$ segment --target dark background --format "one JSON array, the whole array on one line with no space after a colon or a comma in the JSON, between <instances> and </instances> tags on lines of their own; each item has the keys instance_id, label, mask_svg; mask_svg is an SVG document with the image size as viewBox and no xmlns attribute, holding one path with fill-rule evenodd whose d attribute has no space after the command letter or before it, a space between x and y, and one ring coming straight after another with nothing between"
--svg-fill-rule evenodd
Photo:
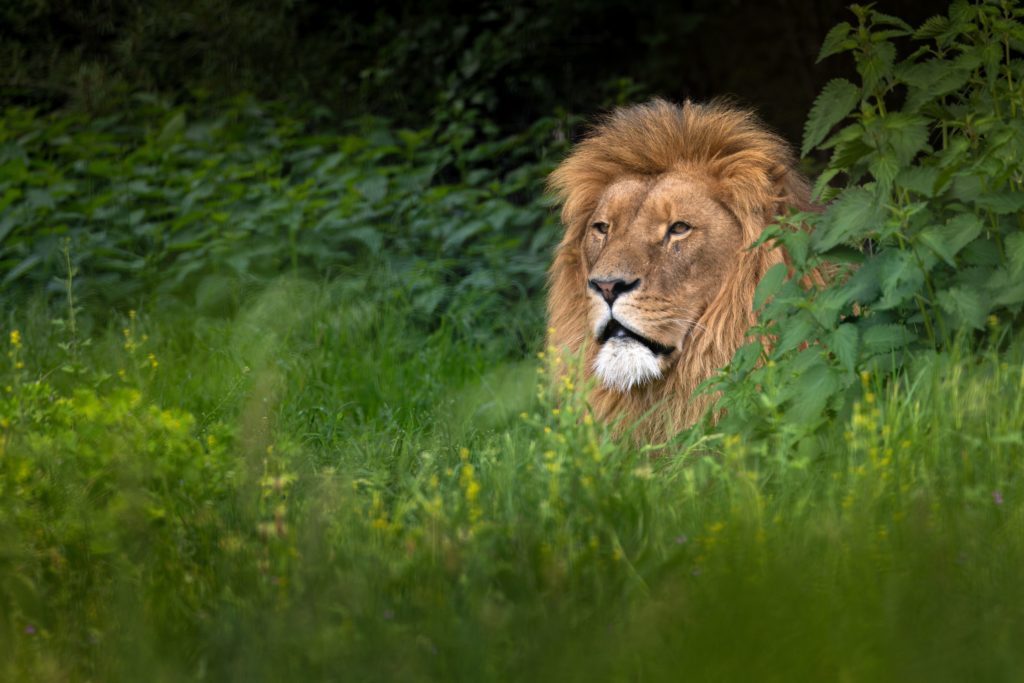
<instances>
[{"instance_id":1,"label":"dark background","mask_svg":"<svg viewBox=\"0 0 1024 683\"><path fill-rule=\"evenodd\" d=\"M4 0L0 12L0 101L49 108L71 106L98 113L118 105L127 94L140 91L161 92L172 98L202 97L248 91L261 97L319 104L342 118L372 113L405 125L424 125L438 108L474 107L502 130L516 130L560 108L585 116L620 102L657 94L674 100L729 95L758 109L768 122L797 142L806 112L824 82L853 68L841 57L814 64L823 37L835 23L854 20L845 2L801 0L653 2L634 0L587 0L579 2L478 2L386 0L374 3L280 0L235 3L224 0ZM932 3L915 0L887 0L876 7L916 25L936 11Z\"/></svg>"}]
</instances>

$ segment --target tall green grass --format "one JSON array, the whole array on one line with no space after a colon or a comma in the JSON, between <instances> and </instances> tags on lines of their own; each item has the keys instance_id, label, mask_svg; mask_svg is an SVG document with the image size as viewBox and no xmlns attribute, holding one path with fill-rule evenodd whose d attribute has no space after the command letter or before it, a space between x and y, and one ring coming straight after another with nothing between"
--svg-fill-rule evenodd
<instances>
[{"instance_id":1,"label":"tall green grass","mask_svg":"<svg viewBox=\"0 0 1024 683\"><path fill-rule=\"evenodd\" d=\"M616 442L586 416L580 387L551 386L539 362L507 360L444 323L428 334L409 322L402 296L372 300L373 291L290 279L273 282L232 318L190 318L182 313L141 311L78 341L80 374L67 367L68 330L50 323L46 308L12 314L5 336L0 479L0 677L12 680L210 679L503 680L673 680L678 679L1015 680L1024 664L1024 590L1018 576L1024 557L1021 461L1024 445L1024 363L1019 343L1004 352L927 354L895 380L865 375L852 414L824 431L815 449L797 453L710 432L646 453Z\"/></svg>"}]
</instances>

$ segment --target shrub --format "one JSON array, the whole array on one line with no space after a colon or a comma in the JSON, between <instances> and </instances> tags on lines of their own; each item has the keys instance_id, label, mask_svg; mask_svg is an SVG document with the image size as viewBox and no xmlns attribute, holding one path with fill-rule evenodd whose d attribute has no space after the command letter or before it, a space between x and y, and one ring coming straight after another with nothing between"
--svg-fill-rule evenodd
<instances>
[{"instance_id":1,"label":"shrub","mask_svg":"<svg viewBox=\"0 0 1024 683\"><path fill-rule=\"evenodd\" d=\"M768 434L790 445L817 431L836 415L848 415L861 371L893 373L904 367L917 350L948 348L958 338L969 344L1019 327L1024 296L1024 198L1020 160L1024 154L1024 104L1022 97L1024 30L1013 2L970 4L958 0L945 16L932 17L915 31L903 21L867 7L853 6L858 25L839 24L825 38L819 59L844 52L853 54L861 83L833 79L818 97L806 124L803 153L817 146L832 153L814 191L827 208L820 215L796 214L785 218L764 236L785 245L794 261L794 276L788 279L784 265L767 274L756 292L763 324L754 331L771 343L753 342L739 351L729 369L711 385L724 396L719 406L728 412L722 428L748 436ZM832 273L829 284L804 288L798 281L817 268ZM896 39L909 42L912 54L898 61ZM829 134L844 119L847 124Z\"/></svg>"},{"instance_id":2,"label":"shrub","mask_svg":"<svg viewBox=\"0 0 1024 683\"><path fill-rule=\"evenodd\" d=\"M367 118L341 126L343 132L318 132L276 105L258 105L250 99L172 107L142 97L128 113L92 120L68 112L41 117L31 110L9 108L0 119L0 277L7 296L18 300L24 292L61 291L56 278L65 272L61 243L68 239L72 258L81 275L79 298L91 304L133 309L140 301L179 299L205 313L222 313L234 309L247 289L283 272L329 278L343 273L354 280L376 277L374 290L383 293L398 287L429 328L446 312L466 328L491 329L483 312L511 306L519 313L503 320L512 327L536 328L540 318L526 302L539 292L557 228L555 217L537 201L545 175L565 141L564 119L545 118L519 134L501 137L476 108L466 108L442 117L426 128L392 130L387 120Z\"/></svg>"}]
</instances>

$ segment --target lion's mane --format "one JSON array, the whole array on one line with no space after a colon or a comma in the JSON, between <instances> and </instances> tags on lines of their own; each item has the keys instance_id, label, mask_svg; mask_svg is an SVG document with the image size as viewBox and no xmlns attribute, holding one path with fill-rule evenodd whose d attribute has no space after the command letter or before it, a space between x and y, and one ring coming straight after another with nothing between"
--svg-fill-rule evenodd
<instances>
[{"instance_id":1,"label":"lion's mane","mask_svg":"<svg viewBox=\"0 0 1024 683\"><path fill-rule=\"evenodd\" d=\"M731 211L740 224L745 244L753 244L773 218L791 206L803 210L812 209L807 182L795 168L795 158L786 142L766 128L752 113L720 101L702 104L687 101L681 106L657 99L648 103L616 110L599 122L550 176L549 188L562 206L561 218L565 231L549 272L548 320L550 345L577 353L583 345L593 343L587 317L587 271L581 248L589 220L606 186L623 175L655 176L680 168L699 171L709 182L716 199ZM692 397L695 388L719 369L728 364L754 322L753 293L762 276L772 265L789 260L780 248L767 244L742 252L731 273L723 273L723 287L700 318L698 328L685 340L680 357L665 379L624 393L596 385L588 400L599 418L618 421L620 428L634 423L645 414L653 411L633 433L638 440L657 441L697 421L714 399L710 396Z\"/></svg>"}]
</instances>

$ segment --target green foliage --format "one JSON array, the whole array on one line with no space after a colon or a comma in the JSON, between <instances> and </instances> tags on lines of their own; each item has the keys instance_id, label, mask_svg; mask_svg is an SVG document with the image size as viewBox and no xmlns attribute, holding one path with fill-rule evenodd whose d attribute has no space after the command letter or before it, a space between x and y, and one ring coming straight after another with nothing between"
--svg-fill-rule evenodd
<instances>
[{"instance_id":1,"label":"green foliage","mask_svg":"<svg viewBox=\"0 0 1024 683\"><path fill-rule=\"evenodd\" d=\"M535 201L565 137L563 119L542 119L522 133L501 138L476 109L465 108L421 130L391 129L384 119L363 119L344 133L316 132L313 126L277 108L242 98L224 106L199 103L183 108L143 99L128 113L92 120L69 113L40 117L31 110L8 108L0 122L0 279L9 298L28 291L56 290L55 278L64 272L60 245L68 239L73 260L84 276L78 298L128 308L147 296L164 301L173 296L209 313L231 309L251 286L283 271L327 276L383 268L406 284L418 315L429 320L447 311L478 324L480 310L519 305L539 292L557 227L554 214Z\"/></svg>"},{"instance_id":2,"label":"green foliage","mask_svg":"<svg viewBox=\"0 0 1024 683\"><path fill-rule=\"evenodd\" d=\"M822 213L790 215L764 236L786 246L794 259L795 275L786 284L769 277L757 294L763 322L755 331L765 341L749 345L711 386L724 393L720 406L728 412L720 428L754 437L770 435L786 448L815 436L831 420L848 414L859 371L898 373L918 350L949 348L957 339L971 346L1020 328L1024 298L1020 248L1024 235L1021 160L1024 156L1023 25L1014 3L952 4L948 16L931 19L916 31L899 20L866 7L853 6L859 25L840 24L826 38L820 57L852 52L862 83L832 80L817 100L806 124L803 153L817 145L833 154L814 191L826 205ZM910 41L911 55L897 62L895 40ZM846 124L829 134L846 117Z\"/></svg>"},{"instance_id":3,"label":"green foliage","mask_svg":"<svg viewBox=\"0 0 1024 683\"><path fill-rule=\"evenodd\" d=\"M863 83L831 85L812 113L806 142L833 151L817 191L829 204L822 214L791 215L768 236L786 244L796 270L771 269L755 293L771 345L748 344L717 383L728 411L715 428L695 429L666 444L637 449L591 419L578 358L540 356L548 370L520 353L539 337L539 291L556 233L554 216L537 201L541 179L564 144L566 120L545 119L511 138L494 130L485 101L450 99L425 129L397 128L375 118L337 123L246 98L169 106L149 97L105 120L8 108L0 120L0 275L4 280L0 396L0 680L48 680L667 680L1009 680L1022 669L1024 528L1024 349L1018 336L1024 245L1020 221L1021 75L1019 26L1000 6L957 4L915 32L895 18L857 7L858 22L830 32L821 55L853 50ZM927 47L898 62L892 40L923 41ZM799 276L818 272L831 281L804 287Z\"/></svg>"},{"instance_id":4,"label":"green foliage","mask_svg":"<svg viewBox=\"0 0 1024 683\"><path fill-rule=\"evenodd\" d=\"M67 352L56 346L68 334L30 316L7 334L0 376L8 388L0 401L0 634L0 676L18 681L54 677L120 680L151 672L170 678L314 679L339 670L354 678L480 680L646 677L674 681L680 672L743 678L767 669L782 678L882 679L887 671L925 671L930 679L1001 678L1018 670L1024 623L1020 588L1022 484L1018 458L1024 432L1021 352L920 356L901 385L866 375L849 416L823 434L818 458L719 433L660 451L636 451L590 419L573 371L556 383L531 363L506 364L447 329L423 337L401 307L369 306L349 281L325 286L283 279L233 316L215 319L144 313L127 316L79 350L86 374L65 373L62 383L38 378Z\"/></svg>"}]
</instances>

